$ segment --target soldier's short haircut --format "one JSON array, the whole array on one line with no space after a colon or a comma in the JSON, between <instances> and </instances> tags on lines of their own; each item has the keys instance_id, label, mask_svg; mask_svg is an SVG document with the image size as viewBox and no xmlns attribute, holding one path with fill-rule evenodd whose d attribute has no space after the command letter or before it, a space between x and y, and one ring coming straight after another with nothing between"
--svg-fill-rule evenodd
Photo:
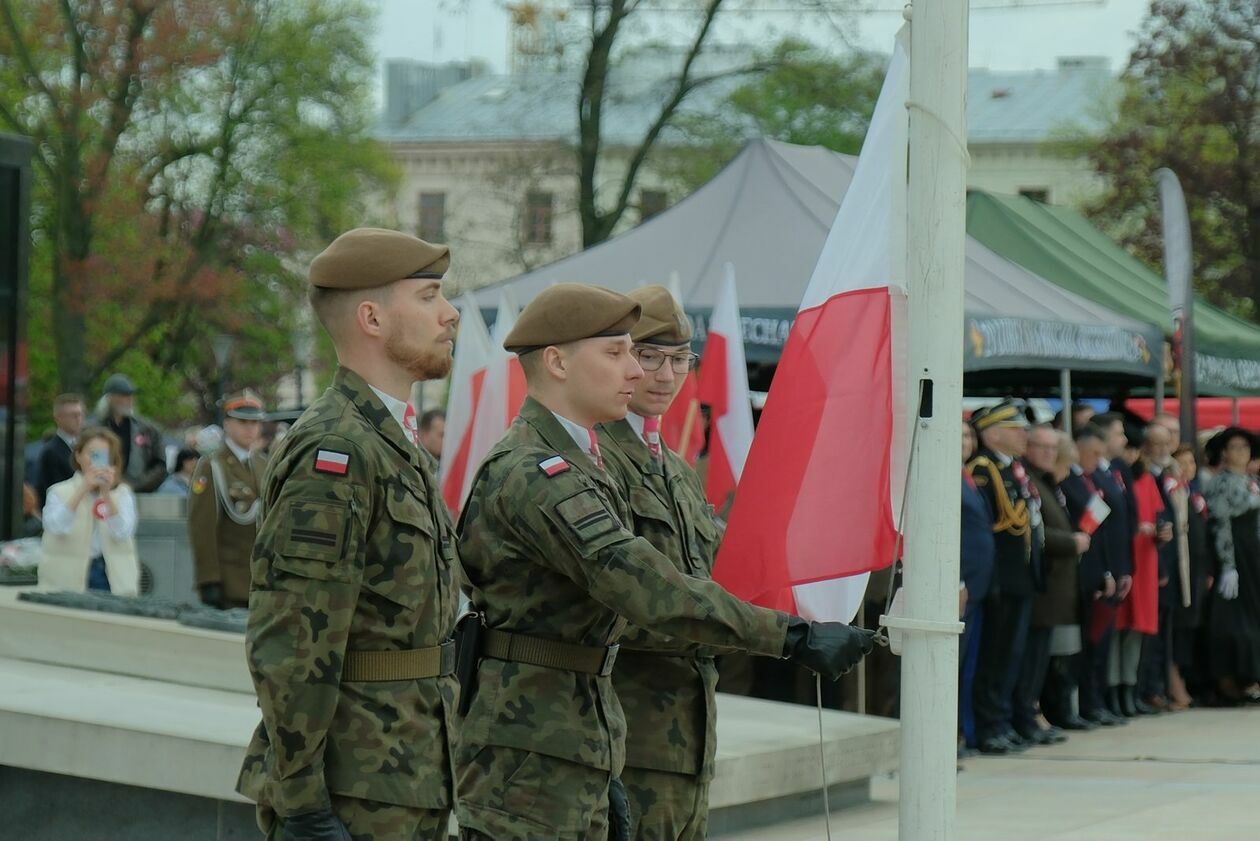
<instances>
[{"instance_id":1,"label":"soldier's short haircut","mask_svg":"<svg viewBox=\"0 0 1260 841\"><path fill-rule=\"evenodd\" d=\"M334 341L343 336L348 322L360 302L367 299L387 301L392 293L394 283L375 288L347 290L310 286L308 292L308 299L318 320Z\"/></svg>"}]
</instances>

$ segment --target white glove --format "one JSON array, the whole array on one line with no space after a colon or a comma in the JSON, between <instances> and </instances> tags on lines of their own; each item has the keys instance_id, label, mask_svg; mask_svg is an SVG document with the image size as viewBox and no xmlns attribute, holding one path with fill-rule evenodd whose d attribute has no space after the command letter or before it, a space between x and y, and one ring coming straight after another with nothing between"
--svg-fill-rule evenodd
<instances>
[{"instance_id":1,"label":"white glove","mask_svg":"<svg viewBox=\"0 0 1260 841\"><path fill-rule=\"evenodd\" d=\"M1236 567L1228 567L1222 571L1217 589L1219 594L1226 600L1232 600L1237 598L1239 594L1239 577Z\"/></svg>"}]
</instances>

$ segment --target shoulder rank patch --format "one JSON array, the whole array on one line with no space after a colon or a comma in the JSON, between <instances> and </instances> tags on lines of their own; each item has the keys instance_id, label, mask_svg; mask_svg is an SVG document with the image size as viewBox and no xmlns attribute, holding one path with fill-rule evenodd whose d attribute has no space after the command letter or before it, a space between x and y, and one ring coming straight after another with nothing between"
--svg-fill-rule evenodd
<instances>
[{"instance_id":1,"label":"shoulder rank patch","mask_svg":"<svg viewBox=\"0 0 1260 841\"><path fill-rule=\"evenodd\" d=\"M553 477L569 470L571 465L562 457L558 455L545 459L539 463L539 468L549 477Z\"/></svg>"},{"instance_id":2,"label":"shoulder rank patch","mask_svg":"<svg viewBox=\"0 0 1260 841\"><path fill-rule=\"evenodd\" d=\"M344 475L348 474L349 454L320 448L317 452L314 468L316 471L335 475Z\"/></svg>"},{"instance_id":3,"label":"shoulder rank patch","mask_svg":"<svg viewBox=\"0 0 1260 841\"><path fill-rule=\"evenodd\" d=\"M202 494L206 489L208 484L208 479L204 476L198 476L194 481L191 488L191 492L198 495Z\"/></svg>"}]
</instances>

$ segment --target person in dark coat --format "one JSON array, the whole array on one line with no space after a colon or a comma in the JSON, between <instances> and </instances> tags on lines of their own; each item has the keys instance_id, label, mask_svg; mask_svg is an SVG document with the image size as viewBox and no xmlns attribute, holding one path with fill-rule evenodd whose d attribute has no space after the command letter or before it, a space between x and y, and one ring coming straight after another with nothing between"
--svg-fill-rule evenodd
<instances>
[{"instance_id":1,"label":"person in dark coat","mask_svg":"<svg viewBox=\"0 0 1260 841\"><path fill-rule=\"evenodd\" d=\"M1020 459L1026 451L1028 425L1022 401L1009 399L974 414L971 421L983 446L968 465L969 472L994 513L995 559L993 582L984 606L980 657L974 694L978 747L985 754L1003 754L1029 746L1013 729L1013 703L1029 627L1032 597L1039 584L1041 525L1039 504Z\"/></svg>"},{"instance_id":2,"label":"person in dark coat","mask_svg":"<svg viewBox=\"0 0 1260 841\"><path fill-rule=\"evenodd\" d=\"M1117 586L1114 597L1100 600L1093 606L1090 633L1100 639L1106 638L1109 649L1096 664L1104 667L1100 677L1106 709L1119 721L1126 720L1120 700L1119 684L1111 685L1112 662L1116 656L1115 637L1117 613L1120 605L1130 597L1133 583L1133 546L1139 529L1137 500L1135 494L1136 480L1126 454L1135 459L1137 451L1131 444L1123 415L1113 412L1099 416L1096 420L1103 434L1105 456L1093 478L1113 512L1101 526L1102 537L1108 541L1111 570Z\"/></svg>"},{"instance_id":3,"label":"person in dark coat","mask_svg":"<svg viewBox=\"0 0 1260 841\"><path fill-rule=\"evenodd\" d=\"M1177 597L1172 608L1172 662L1169 679L1171 710L1187 710L1194 702L1189 685L1200 683L1202 678L1196 645L1205 612L1204 606L1212 583L1209 566L1207 505L1198 482L1196 453L1191 445L1182 445L1172 454L1179 473L1178 480L1186 501L1184 509L1178 508L1178 516L1184 518L1181 530L1186 556L1174 573L1172 587Z\"/></svg>"},{"instance_id":4,"label":"person in dark coat","mask_svg":"<svg viewBox=\"0 0 1260 841\"><path fill-rule=\"evenodd\" d=\"M1058 627L1058 655L1072 655L1080 651L1077 618L1077 568L1081 554L1090 547L1090 535L1076 531L1066 508L1066 499L1058 485L1068 476L1077 457L1075 445L1068 435L1043 424L1034 428L1030 436L1028 453L1029 477L1040 498L1044 532L1043 566L1046 589L1034 596L1032 619L1016 702L1014 726L1021 737L1035 744L1051 744L1065 742L1066 736L1058 726L1042 727L1037 718L1052 654L1052 647ZM1074 636L1068 628L1077 628ZM1053 694L1058 699L1059 690Z\"/></svg>"},{"instance_id":5,"label":"person in dark coat","mask_svg":"<svg viewBox=\"0 0 1260 841\"><path fill-rule=\"evenodd\" d=\"M156 492L167 476L165 449L160 431L154 424L135 413L136 386L123 374L113 374L107 380L104 387L104 411L93 423L107 428L118 436L122 445L123 471L122 480L137 493Z\"/></svg>"},{"instance_id":6,"label":"person in dark coat","mask_svg":"<svg viewBox=\"0 0 1260 841\"><path fill-rule=\"evenodd\" d=\"M960 541L961 609L964 631L960 641L959 712L960 725L966 749L977 748L973 695L979 654L984 600L988 594L993 573L994 553L993 513L986 498L979 490L972 476L964 467L962 472ZM976 449L975 434L970 425L964 422L962 429L963 465L973 457Z\"/></svg>"},{"instance_id":7,"label":"person in dark coat","mask_svg":"<svg viewBox=\"0 0 1260 841\"><path fill-rule=\"evenodd\" d=\"M1110 539L1106 526L1116 515L1109 505L1123 495L1113 482L1105 482L1106 472L1101 469L1105 444L1102 431L1091 423L1075 434L1079 461L1060 485L1074 529L1091 535L1091 542L1078 567L1079 616L1082 648L1076 674L1078 689L1078 712L1051 722L1065 729L1091 729L1099 725L1112 726L1124 723L1124 719L1112 715L1106 708L1103 696L1106 686L1111 627L1114 622L1114 606L1107 606L1117 593L1116 567L1117 541Z\"/></svg>"},{"instance_id":8,"label":"person in dark coat","mask_svg":"<svg viewBox=\"0 0 1260 841\"><path fill-rule=\"evenodd\" d=\"M41 511L47 500L47 491L49 487L72 478L76 471L72 461L72 453L85 419L85 408L82 398L76 394L63 394L54 399L53 414L56 430L44 443L37 458L35 480L33 484Z\"/></svg>"}]
</instances>

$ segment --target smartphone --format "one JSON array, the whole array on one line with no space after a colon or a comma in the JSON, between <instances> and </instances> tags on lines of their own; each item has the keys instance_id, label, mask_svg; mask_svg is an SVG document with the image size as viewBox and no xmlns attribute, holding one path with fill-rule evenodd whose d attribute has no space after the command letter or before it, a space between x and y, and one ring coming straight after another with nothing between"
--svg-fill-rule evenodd
<instances>
[{"instance_id":1,"label":"smartphone","mask_svg":"<svg viewBox=\"0 0 1260 841\"><path fill-rule=\"evenodd\" d=\"M102 469L110 467L109 452L102 450L92 450L90 453L90 463L93 468Z\"/></svg>"}]
</instances>

